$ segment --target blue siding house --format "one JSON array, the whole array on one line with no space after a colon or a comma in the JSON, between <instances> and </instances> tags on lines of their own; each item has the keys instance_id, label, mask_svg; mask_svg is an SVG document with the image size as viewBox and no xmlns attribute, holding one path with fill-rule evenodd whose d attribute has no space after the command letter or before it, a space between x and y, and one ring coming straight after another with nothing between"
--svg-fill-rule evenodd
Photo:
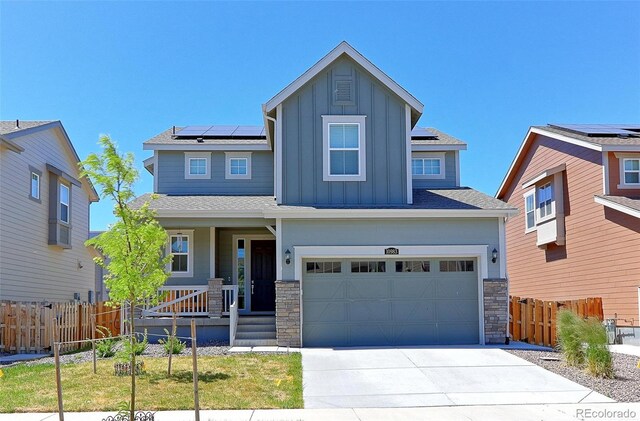
<instances>
[{"instance_id":1,"label":"blue siding house","mask_svg":"<svg viewBox=\"0 0 640 421\"><path fill-rule=\"evenodd\" d=\"M173 127L144 142L144 148L154 152L144 165L154 175L153 210L170 235L170 249L174 256L167 285L168 301L146 311L147 326L154 326L153 316L171 314L207 316L198 322L219 333L209 335L238 345L321 346L353 346L504 343L508 318L504 223L517 210L492 197L460 185L460 153L467 144L437 129L417 127L424 105L344 41L261 107L264 126L201 126ZM137 205L152 198L149 193L136 199Z\"/></svg>"}]
</instances>

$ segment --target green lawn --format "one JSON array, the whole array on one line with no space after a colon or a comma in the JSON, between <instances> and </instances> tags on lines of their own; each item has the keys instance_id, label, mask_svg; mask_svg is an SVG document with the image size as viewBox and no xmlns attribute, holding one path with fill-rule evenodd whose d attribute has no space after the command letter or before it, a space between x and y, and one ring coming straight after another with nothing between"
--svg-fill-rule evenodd
<instances>
[{"instance_id":1,"label":"green lawn","mask_svg":"<svg viewBox=\"0 0 640 421\"><path fill-rule=\"evenodd\" d=\"M266 355L248 354L202 357L198 358L200 408L205 409L295 408L303 407L301 357L299 353ZM65 411L109 411L118 410L122 402L128 401L130 393L130 378L113 376L113 360L99 360L98 365L98 375L93 375L91 363L62 365L62 383L64 407ZM193 409L192 364L191 357L173 357L173 376L167 377L167 358L144 358L146 373L137 377L137 408L147 410L168 410ZM57 412L55 370L53 365L39 365L31 366L20 365L2 369L3 375L0 379L0 413L21 412Z\"/></svg>"}]
</instances>

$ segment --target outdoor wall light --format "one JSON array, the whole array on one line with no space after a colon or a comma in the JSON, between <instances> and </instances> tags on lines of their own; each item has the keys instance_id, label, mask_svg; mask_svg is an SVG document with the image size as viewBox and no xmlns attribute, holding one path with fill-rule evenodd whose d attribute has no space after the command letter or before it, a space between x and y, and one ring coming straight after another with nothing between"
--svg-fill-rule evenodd
<instances>
[{"instance_id":1,"label":"outdoor wall light","mask_svg":"<svg viewBox=\"0 0 640 421\"><path fill-rule=\"evenodd\" d=\"M291 253L289 249L286 249L284 253L285 260L285 264L289 265L291 262Z\"/></svg>"},{"instance_id":2,"label":"outdoor wall light","mask_svg":"<svg viewBox=\"0 0 640 421\"><path fill-rule=\"evenodd\" d=\"M496 263L498 256L498 251L494 248L492 252L492 263Z\"/></svg>"}]
</instances>

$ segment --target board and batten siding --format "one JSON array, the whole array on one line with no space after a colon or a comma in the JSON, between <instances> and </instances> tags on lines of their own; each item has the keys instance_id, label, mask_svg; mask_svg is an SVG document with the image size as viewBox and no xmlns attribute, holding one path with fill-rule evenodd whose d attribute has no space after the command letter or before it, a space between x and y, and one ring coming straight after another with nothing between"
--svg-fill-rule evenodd
<instances>
[{"instance_id":1,"label":"board and batten siding","mask_svg":"<svg viewBox=\"0 0 640 421\"><path fill-rule=\"evenodd\" d=\"M441 179L433 179L419 178L414 175L412 182L413 189L447 188L455 187L457 186L456 173L457 173L456 166L455 152L447 151L449 152L445 152L445 164L444 168L445 172L445 178ZM420 157L420 152L414 152L412 157Z\"/></svg>"},{"instance_id":2,"label":"board and batten siding","mask_svg":"<svg viewBox=\"0 0 640 421\"><path fill-rule=\"evenodd\" d=\"M336 220L329 221L325 220L282 220L282 251L288 249L293 251L295 246L394 246L400 249L398 260L402 260L402 246L417 245L488 245L487 259L489 259L488 276L492 278L499 278L499 262L491 264L490 251L499 247L499 237L498 218L473 218L409 219ZM295 280L295 265L293 261L290 265L283 265L283 280Z\"/></svg>"},{"instance_id":3,"label":"board and batten siding","mask_svg":"<svg viewBox=\"0 0 640 421\"><path fill-rule=\"evenodd\" d=\"M282 170L283 204L318 204L325 205L356 204L360 205L381 204L407 204L405 114L405 105L404 101L371 76L361 67L349 58L341 57L282 103L282 134ZM323 132L322 115L365 115L366 161L366 181L323 181ZM355 106L333 105L333 84L336 77L340 78L350 76L355 84Z\"/></svg>"},{"instance_id":4,"label":"board and batten siding","mask_svg":"<svg viewBox=\"0 0 640 421\"><path fill-rule=\"evenodd\" d=\"M638 219L603 206L594 202L594 195L602 195L602 153L539 135L534 140L503 199L511 205L520 209L520 214L509 219L506 225L507 263L511 295L549 300L561 300L591 297L603 297L604 318L618 317L638 323L638 288L640 284L640 224ZM521 185L543 171L566 163L565 192L565 204L566 246L549 245L547 250L536 247L536 231L525 234L525 223L523 193L529 189L522 189Z\"/></svg>"},{"instance_id":5,"label":"board and batten siding","mask_svg":"<svg viewBox=\"0 0 640 421\"><path fill-rule=\"evenodd\" d=\"M83 301L88 299L88 291L95 289L95 267L90 254L84 243L88 239L89 227L89 196L84 188L71 185L71 249L48 245L49 191L49 173L46 168L46 162L79 179L79 174L75 159L57 129L48 129L11 139L26 150L19 154L2 148L0 153L0 300L61 302L72 300L77 291ZM42 172L40 184L40 203L30 199L30 179L31 173L29 165Z\"/></svg>"},{"instance_id":6,"label":"board and batten siding","mask_svg":"<svg viewBox=\"0 0 640 421\"><path fill-rule=\"evenodd\" d=\"M185 179L185 151L158 151L158 162L155 175L158 179L157 185L159 190L155 193L182 195L200 195L204 194L217 195L273 195L273 153L269 151L252 151L251 158L251 179L225 179L225 153L220 151L212 151L210 164L211 178L201 179Z\"/></svg>"}]
</instances>

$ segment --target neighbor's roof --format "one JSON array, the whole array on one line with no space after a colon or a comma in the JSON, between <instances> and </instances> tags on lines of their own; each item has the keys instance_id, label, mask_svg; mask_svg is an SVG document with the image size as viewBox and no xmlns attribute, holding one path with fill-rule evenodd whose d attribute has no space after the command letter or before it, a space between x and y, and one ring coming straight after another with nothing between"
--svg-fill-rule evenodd
<instances>
[{"instance_id":1,"label":"neighbor's roof","mask_svg":"<svg viewBox=\"0 0 640 421\"><path fill-rule=\"evenodd\" d=\"M16 125L16 120L4 120L0 122L0 135L8 134L44 125L55 122L53 120L45 121L26 121L18 120L18 125Z\"/></svg>"},{"instance_id":2,"label":"neighbor's roof","mask_svg":"<svg viewBox=\"0 0 640 421\"><path fill-rule=\"evenodd\" d=\"M627 214L640 218L640 197L615 196L609 195L596 195L595 198L596 203L599 203L603 205Z\"/></svg>"},{"instance_id":3,"label":"neighbor's roof","mask_svg":"<svg viewBox=\"0 0 640 421\"><path fill-rule=\"evenodd\" d=\"M494 211L512 214L518 211L506 203L471 188L462 187L450 189L416 189L413 193L413 205L297 205L277 205L273 196L235 196L201 195L190 196L157 194L155 199L151 200L150 208L157 211L159 217L218 217L222 215L226 217L258 217L295 212L307 213L311 216L317 211L339 211L343 212L353 210L360 216L369 211L396 210L419 211ZM151 199L152 194L145 194L136 199L131 203L133 207L139 207L145 202ZM350 217L347 213L339 216Z\"/></svg>"},{"instance_id":4,"label":"neighbor's roof","mask_svg":"<svg viewBox=\"0 0 640 421\"><path fill-rule=\"evenodd\" d=\"M581 146L590 149L600 151L640 151L640 133L636 136L628 136L624 137L613 135L609 136L607 135L589 136L572 130L564 129L555 125L548 125L546 126L531 126L522 142L520 147L509 168L496 194L497 199L503 197L523 160L536 135L546 136L564 142Z\"/></svg>"}]
</instances>

